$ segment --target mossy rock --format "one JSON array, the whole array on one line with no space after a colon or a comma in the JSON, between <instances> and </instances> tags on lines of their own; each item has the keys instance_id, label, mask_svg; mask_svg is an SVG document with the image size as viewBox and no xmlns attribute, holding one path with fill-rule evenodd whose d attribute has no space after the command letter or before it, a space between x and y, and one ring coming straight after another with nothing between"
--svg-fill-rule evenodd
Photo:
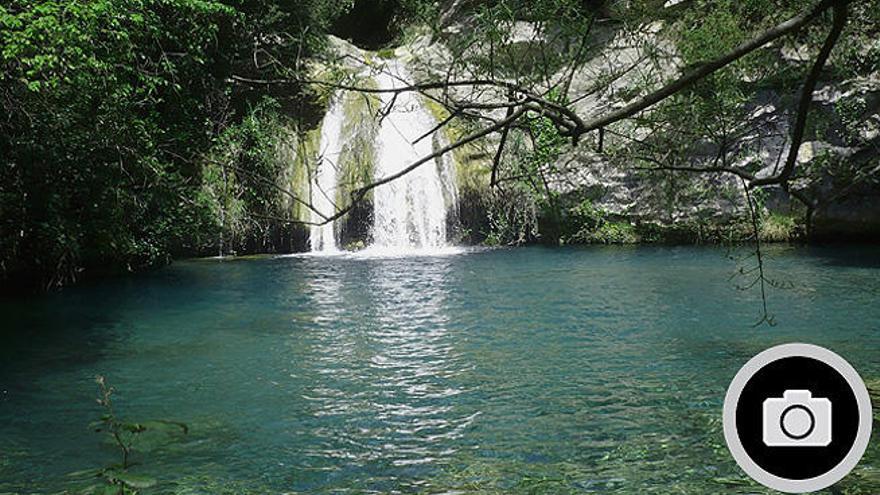
<instances>
[{"instance_id":1,"label":"mossy rock","mask_svg":"<svg viewBox=\"0 0 880 495\"><path fill-rule=\"evenodd\" d=\"M343 246L343 249L347 251L360 251L366 247L366 243L362 240L356 240L351 242L350 242Z\"/></svg>"},{"instance_id":2,"label":"mossy rock","mask_svg":"<svg viewBox=\"0 0 880 495\"><path fill-rule=\"evenodd\" d=\"M492 166L492 155L477 141L461 146L452 151L451 156L453 161L457 184L460 191L487 191L489 184ZM454 120L443 127L442 133L447 143L454 143L467 135L468 131ZM448 118L450 114L447 109L434 100L427 98L422 98L422 102L426 108L439 123ZM435 143L436 146L441 143Z\"/></svg>"},{"instance_id":3,"label":"mossy rock","mask_svg":"<svg viewBox=\"0 0 880 495\"><path fill-rule=\"evenodd\" d=\"M309 182L317 165L317 159L320 149L320 128L301 131L293 158L292 172L290 175L288 185L297 197L309 200ZM292 217L300 221L309 221L312 211L302 203L291 200Z\"/></svg>"},{"instance_id":4,"label":"mossy rock","mask_svg":"<svg viewBox=\"0 0 880 495\"><path fill-rule=\"evenodd\" d=\"M339 158L337 179L338 183L336 198L337 204L341 206L348 204L352 191L374 181L374 166L377 159L376 143L379 129L376 113L381 107L381 100L377 95L349 92L342 96L344 119L341 138L344 144ZM366 87L376 88L376 82L370 79L360 83ZM372 199L372 194L368 193L366 199Z\"/></svg>"}]
</instances>

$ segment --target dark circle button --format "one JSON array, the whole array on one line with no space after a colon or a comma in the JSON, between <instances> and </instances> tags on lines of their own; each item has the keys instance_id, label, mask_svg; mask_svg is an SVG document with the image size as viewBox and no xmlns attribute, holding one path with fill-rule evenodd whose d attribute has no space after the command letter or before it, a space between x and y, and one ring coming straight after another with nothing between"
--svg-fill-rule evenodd
<instances>
[{"instance_id":1,"label":"dark circle button","mask_svg":"<svg viewBox=\"0 0 880 495\"><path fill-rule=\"evenodd\" d=\"M790 493L799 493L823 489L841 479L856 465L866 449L870 437L872 422L871 404L866 387L856 371L843 358L824 348L807 344L786 344L763 351L745 364L732 381L725 399L723 415L725 439L735 460L748 475L768 487Z\"/></svg>"}]
</instances>

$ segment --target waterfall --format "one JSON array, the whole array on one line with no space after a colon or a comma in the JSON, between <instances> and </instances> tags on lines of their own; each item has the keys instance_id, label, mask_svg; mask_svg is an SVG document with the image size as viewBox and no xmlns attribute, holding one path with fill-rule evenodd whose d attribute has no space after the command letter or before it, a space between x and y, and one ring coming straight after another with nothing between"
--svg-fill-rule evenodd
<instances>
[{"instance_id":1,"label":"waterfall","mask_svg":"<svg viewBox=\"0 0 880 495\"><path fill-rule=\"evenodd\" d=\"M439 157L420 166L402 177L374 189L372 194L373 212L372 243L367 249L370 253L402 254L435 250L447 246L447 212L457 205L457 192L450 157ZM373 179L380 179L394 174L434 151L435 147L446 145L441 132L434 132L437 122L414 92L403 92L395 96L390 92L381 94L381 113L375 108L362 118L379 118L374 147ZM351 154L352 137L344 119L346 115L362 115L345 107L357 100L340 93L333 100L321 126L319 152L316 170L310 182L312 210L310 217L311 222L320 222L337 210L336 200L339 177L348 176L339 158L345 153ZM381 89L390 89L408 84L409 77L402 64L391 59L382 71L374 76L376 86ZM311 252L338 253L334 225L313 225L310 230Z\"/></svg>"},{"instance_id":2,"label":"waterfall","mask_svg":"<svg viewBox=\"0 0 880 495\"><path fill-rule=\"evenodd\" d=\"M310 222L319 223L325 219L321 216L331 216L335 211L337 180L337 163L343 147L342 136L342 129L344 114L342 97L336 97L331 103L330 108L323 120L321 129L319 154L314 178L310 183L310 192L313 209L310 213ZM310 229L311 251L330 253L338 251L333 222L322 225L312 225Z\"/></svg>"},{"instance_id":3,"label":"waterfall","mask_svg":"<svg viewBox=\"0 0 880 495\"><path fill-rule=\"evenodd\" d=\"M424 164L400 178L374 189L374 204L373 250L400 252L437 249L447 245L446 219L448 210L457 203L457 193L448 157L441 157ZM376 180L396 173L434 151L434 135L424 136L436 127L436 120L430 115L415 92L401 92L396 97L391 93L382 93L382 104L386 113L380 127L377 146L378 150L374 173ZM399 62L392 60L376 78L379 89L391 89L408 84L409 78L407 72Z\"/></svg>"}]
</instances>

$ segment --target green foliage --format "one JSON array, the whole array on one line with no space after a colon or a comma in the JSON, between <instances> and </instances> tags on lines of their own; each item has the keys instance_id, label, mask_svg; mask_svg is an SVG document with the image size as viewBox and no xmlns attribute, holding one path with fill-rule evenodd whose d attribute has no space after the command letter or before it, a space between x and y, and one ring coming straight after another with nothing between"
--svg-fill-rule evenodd
<instances>
[{"instance_id":1,"label":"green foliage","mask_svg":"<svg viewBox=\"0 0 880 495\"><path fill-rule=\"evenodd\" d=\"M492 245L518 244L537 239L539 217L552 217L550 225L557 225L561 214L558 195L547 186L546 175L554 171L556 162L569 143L548 117L532 112L526 116L524 129L511 131L507 146L507 159L502 162L500 174L517 177L491 193L486 201L489 225L485 243ZM548 100L565 105L565 98L559 90L551 90L546 96ZM547 230L544 234L550 241L559 237L553 232Z\"/></svg>"},{"instance_id":2,"label":"green foliage","mask_svg":"<svg viewBox=\"0 0 880 495\"><path fill-rule=\"evenodd\" d=\"M230 51L226 56L237 74L252 75L258 74L279 76L290 75L300 70L307 55L323 50L327 42L326 33L335 19L353 7L354 0L303 0L283 2L272 0L222 0L240 13L240 20L230 33Z\"/></svg>"},{"instance_id":3,"label":"green foliage","mask_svg":"<svg viewBox=\"0 0 880 495\"><path fill-rule=\"evenodd\" d=\"M481 232L485 238L484 244L490 246L496 246L515 245L533 241L538 237L537 207L530 194L525 188L515 184L513 188L493 191L484 195L483 199L488 218L488 232Z\"/></svg>"},{"instance_id":4,"label":"green foliage","mask_svg":"<svg viewBox=\"0 0 880 495\"><path fill-rule=\"evenodd\" d=\"M640 242L641 238L638 235L634 226L628 221L613 221L603 223L598 229L587 237L587 242L599 244L632 244Z\"/></svg>"},{"instance_id":5,"label":"green foliage","mask_svg":"<svg viewBox=\"0 0 880 495\"><path fill-rule=\"evenodd\" d=\"M0 280L27 279L46 287L61 285L85 274L142 269L168 262L173 256L225 252L281 249L295 234L289 222L302 216L302 208L278 189L297 190L307 179L307 160L283 154L292 147L313 147L313 137L297 130L313 127L324 95L296 85L262 86L232 82L232 75L256 79L295 78L327 43L326 33L338 18L352 9L355 1L192 0L7 0L0 10ZM596 19L610 14L615 28L641 34L646 22L662 21L661 39L671 42L684 68L716 56L804 8L803 1L695 0L664 9L662 1L598 2L574 0L458 2L465 28L452 36L436 31L450 47L453 74L506 79L528 87L554 102L568 106L564 77L595 52L601 42L591 36ZM828 14L821 21L742 59L632 120L654 148L672 156L687 156L695 147L736 141L749 132L749 103L758 91L768 87L795 95L807 63L781 57L779 52L814 54L828 29ZM490 199L494 242L505 243L531 238L535 210L558 217L568 214L545 180L568 143L545 116L533 113L509 134L526 152L504 160L504 177L516 177L500 200ZM850 21L826 72L835 77L866 77L880 68L880 0L870 0L850 5ZM447 3L424 0L382 0L393 7L395 29L421 23L434 26ZM456 163L480 163L459 175L466 190L486 186L491 155L476 142L455 151ZM846 143L856 144L864 100L842 98L836 108ZM369 175L360 144L352 145L345 179L361 184ZM659 78L619 88L616 94L633 97L658 84ZM835 127L810 115L810 136L820 139ZM608 137L605 153L637 156L631 142L618 146ZM680 198L683 181L664 176L672 199ZM328 65L333 80L352 76ZM836 172L838 165L816 161L829 167L813 174ZM443 131L458 135L466 123ZM729 158L743 158L744 152L736 149ZM665 63L655 52L651 64Z\"/></svg>"},{"instance_id":6,"label":"green foliage","mask_svg":"<svg viewBox=\"0 0 880 495\"><path fill-rule=\"evenodd\" d=\"M526 123L526 132L530 140L531 145L530 152L522 156L522 166L524 170L533 176L537 176L542 167L551 166L559 157L569 143L568 139L562 136L552 120L548 117L534 113L529 113ZM558 89L548 92L547 100L564 106L567 104L566 98Z\"/></svg>"},{"instance_id":7,"label":"green foliage","mask_svg":"<svg viewBox=\"0 0 880 495\"><path fill-rule=\"evenodd\" d=\"M567 139L560 135L559 130L548 117L534 115L529 117L527 125L529 134L532 140L532 151L524 158L526 170L534 174L541 167L552 163L556 161L569 143Z\"/></svg>"},{"instance_id":8,"label":"green foliage","mask_svg":"<svg viewBox=\"0 0 880 495\"><path fill-rule=\"evenodd\" d=\"M296 170L302 163L291 167L292 155L296 155L298 137L289 124L278 112L278 105L274 100L266 99L248 112L240 122L227 128L216 138L213 146L205 156L202 171L202 187L197 196L210 210L220 237L219 251L223 254L234 254L240 251L275 251L283 240L278 238L291 235L292 221L296 220L297 210L293 196L300 187L300 177L288 177L291 168Z\"/></svg>"},{"instance_id":9,"label":"green foliage","mask_svg":"<svg viewBox=\"0 0 880 495\"><path fill-rule=\"evenodd\" d=\"M237 164L252 174L275 173L277 164L263 158L277 138L275 120L250 117L263 95L229 81L232 74L258 78L289 77L301 69L301 59L324 47L326 28L351 2L312 1L287 3L256 0L11 0L0 7L0 249L0 280L49 287L63 285L85 275L145 268L168 262L174 256L207 253L232 232L250 248L273 245L288 232L261 217L243 220L241 214L277 212L278 199L264 182L238 178L233 204L218 207L219 198L205 192L216 189L217 175L204 158L205 154L234 140L238 142ZM305 97L295 90L282 96L285 104ZM226 222L227 212L240 224Z\"/></svg>"},{"instance_id":10,"label":"green foliage","mask_svg":"<svg viewBox=\"0 0 880 495\"><path fill-rule=\"evenodd\" d=\"M591 200L585 198L584 200L568 209L562 222L561 235L562 242L567 244L572 243L589 243L593 238L593 234L605 225L607 215L605 211L594 206Z\"/></svg>"},{"instance_id":11,"label":"green foliage","mask_svg":"<svg viewBox=\"0 0 880 495\"><path fill-rule=\"evenodd\" d=\"M864 117L867 112L867 102L863 95L854 95L847 97L841 97L835 104L835 113L840 120L841 126L840 136L846 143L853 144L862 144L863 140L859 134L864 121Z\"/></svg>"},{"instance_id":12,"label":"green foliage","mask_svg":"<svg viewBox=\"0 0 880 495\"><path fill-rule=\"evenodd\" d=\"M842 77L859 77L873 74L880 70L880 43L875 42L880 38L880 0L865 0L857 2L851 2L848 7L849 13L847 25L835 50L835 68Z\"/></svg>"},{"instance_id":13,"label":"green foliage","mask_svg":"<svg viewBox=\"0 0 880 495\"><path fill-rule=\"evenodd\" d=\"M770 213L761 219L759 234L760 240L766 242L784 242L791 241L797 238L801 232L797 221L794 217L777 213Z\"/></svg>"},{"instance_id":14,"label":"green foliage","mask_svg":"<svg viewBox=\"0 0 880 495\"><path fill-rule=\"evenodd\" d=\"M210 73L218 61L212 46L223 24L233 21L233 11L219 3L204 1L131 1L47 2L12 1L0 15L0 63L4 68L0 76L5 117L0 123L0 181L3 185L0 207L3 211L0 240L0 268L6 277L23 271L39 275L45 285L57 285L75 277L83 265L107 265L132 269L165 261L176 247L199 248L199 227L205 220L205 212L191 201L188 186L199 178L188 158L207 143L211 131L209 95L223 97Z\"/></svg>"},{"instance_id":15,"label":"green foliage","mask_svg":"<svg viewBox=\"0 0 880 495\"><path fill-rule=\"evenodd\" d=\"M638 234L634 225L625 220L617 220L610 217L607 212L597 207L587 198L566 210L562 220L560 240L565 244L631 244L640 242L641 238Z\"/></svg>"}]
</instances>

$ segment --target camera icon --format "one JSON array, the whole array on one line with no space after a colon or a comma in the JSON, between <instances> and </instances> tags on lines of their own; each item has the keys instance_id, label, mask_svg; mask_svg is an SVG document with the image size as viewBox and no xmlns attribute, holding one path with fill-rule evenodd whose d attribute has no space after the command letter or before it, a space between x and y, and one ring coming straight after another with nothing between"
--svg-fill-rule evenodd
<instances>
[{"instance_id":1,"label":"camera icon","mask_svg":"<svg viewBox=\"0 0 880 495\"><path fill-rule=\"evenodd\" d=\"M763 403L763 443L769 447L826 447L832 442L831 421L832 405L830 400L826 398L812 398L810 390L785 390L782 398L768 398Z\"/></svg>"}]
</instances>

